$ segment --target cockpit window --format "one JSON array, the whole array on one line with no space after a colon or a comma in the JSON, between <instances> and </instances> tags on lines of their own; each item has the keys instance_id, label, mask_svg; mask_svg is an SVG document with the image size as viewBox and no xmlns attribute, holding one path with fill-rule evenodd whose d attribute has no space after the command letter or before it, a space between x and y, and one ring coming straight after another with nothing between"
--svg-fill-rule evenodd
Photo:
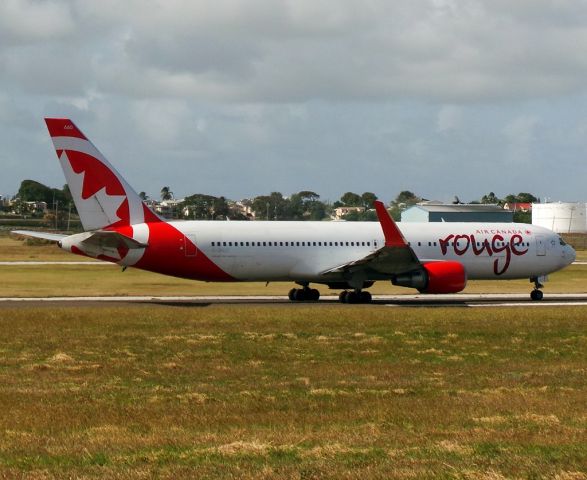
<instances>
[{"instance_id":1,"label":"cockpit window","mask_svg":"<svg viewBox=\"0 0 587 480\"><path fill-rule=\"evenodd\" d=\"M566 244L566 242L562 239L563 238L559 236L559 242L561 246L565 246Z\"/></svg>"}]
</instances>

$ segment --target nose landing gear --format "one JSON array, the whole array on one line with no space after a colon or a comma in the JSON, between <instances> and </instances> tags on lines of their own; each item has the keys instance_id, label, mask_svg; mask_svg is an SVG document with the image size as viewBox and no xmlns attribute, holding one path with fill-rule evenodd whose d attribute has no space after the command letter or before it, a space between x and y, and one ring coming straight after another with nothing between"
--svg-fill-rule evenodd
<instances>
[{"instance_id":1,"label":"nose landing gear","mask_svg":"<svg viewBox=\"0 0 587 480\"><path fill-rule=\"evenodd\" d=\"M541 284L538 277L533 277L529 280L534 283L534 290L532 290L530 294L530 298L534 301L539 301L543 299L543 292L539 289L544 288L543 284Z\"/></svg>"}]
</instances>

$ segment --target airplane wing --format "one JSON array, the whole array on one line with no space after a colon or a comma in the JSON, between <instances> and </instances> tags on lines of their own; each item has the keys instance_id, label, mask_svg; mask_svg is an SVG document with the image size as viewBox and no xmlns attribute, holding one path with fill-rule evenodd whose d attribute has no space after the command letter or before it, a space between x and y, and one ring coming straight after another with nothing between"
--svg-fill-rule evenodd
<instances>
[{"instance_id":1,"label":"airplane wing","mask_svg":"<svg viewBox=\"0 0 587 480\"><path fill-rule=\"evenodd\" d=\"M21 230L15 230L10 233L38 238L54 242L58 242L67 237L67 235L42 232L35 231Z\"/></svg>"},{"instance_id":2,"label":"airplane wing","mask_svg":"<svg viewBox=\"0 0 587 480\"><path fill-rule=\"evenodd\" d=\"M415 270L422 267L422 264L411 247L410 247L395 223L385 208L382 202L376 201L374 205L385 237L385 245L379 249L365 257L324 271L322 275L327 276L334 273L352 273L362 270L370 270L385 275L395 275Z\"/></svg>"}]
</instances>

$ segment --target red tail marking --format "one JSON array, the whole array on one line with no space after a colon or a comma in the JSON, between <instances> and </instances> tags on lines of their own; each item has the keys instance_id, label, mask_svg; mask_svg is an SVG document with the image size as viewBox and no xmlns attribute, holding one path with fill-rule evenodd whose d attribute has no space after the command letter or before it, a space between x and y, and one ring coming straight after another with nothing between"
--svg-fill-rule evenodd
<instances>
[{"instance_id":1,"label":"red tail marking","mask_svg":"<svg viewBox=\"0 0 587 480\"><path fill-rule=\"evenodd\" d=\"M87 140L87 139L79 129L75 125L71 120L67 119L58 119L46 118L45 121L47 125L51 137L70 137L79 138Z\"/></svg>"},{"instance_id":2,"label":"red tail marking","mask_svg":"<svg viewBox=\"0 0 587 480\"><path fill-rule=\"evenodd\" d=\"M85 172L83 183L82 199L86 199L92 196L104 188L106 188L106 194L111 195L127 195L121 183L111 170L94 157L81 152L68 150L67 153L71 166L75 173L80 174Z\"/></svg>"},{"instance_id":3,"label":"red tail marking","mask_svg":"<svg viewBox=\"0 0 587 480\"><path fill-rule=\"evenodd\" d=\"M161 219L155 214L143 203L143 205L144 219L145 223L154 223L161 222Z\"/></svg>"}]
</instances>

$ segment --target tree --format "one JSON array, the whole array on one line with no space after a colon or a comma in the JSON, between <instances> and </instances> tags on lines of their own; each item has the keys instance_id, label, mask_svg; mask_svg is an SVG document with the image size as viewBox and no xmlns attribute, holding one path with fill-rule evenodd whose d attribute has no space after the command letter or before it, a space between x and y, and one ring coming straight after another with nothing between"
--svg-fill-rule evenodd
<instances>
[{"instance_id":1,"label":"tree","mask_svg":"<svg viewBox=\"0 0 587 480\"><path fill-rule=\"evenodd\" d=\"M361 196L362 204L365 208L369 209L373 208L374 203L377 199L378 198L374 193L370 192L364 192Z\"/></svg>"},{"instance_id":2,"label":"tree","mask_svg":"<svg viewBox=\"0 0 587 480\"><path fill-rule=\"evenodd\" d=\"M160 193L161 199L163 201L169 200L173 199L173 192L171 191L169 186L163 186Z\"/></svg>"},{"instance_id":3,"label":"tree","mask_svg":"<svg viewBox=\"0 0 587 480\"><path fill-rule=\"evenodd\" d=\"M192 194L194 195L186 196L181 206L182 211L187 206L191 218L196 219L212 219L214 207L214 202L217 197L203 194Z\"/></svg>"},{"instance_id":4,"label":"tree","mask_svg":"<svg viewBox=\"0 0 587 480\"><path fill-rule=\"evenodd\" d=\"M538 198L533 195L533 194L525 192L519 192L515 197L517 203L536 203L538 202Z\"/></svg>"},{"instance_id":5,"label":"tree","mask_svg":"<svg viewBox=\"0 0 587 480\"><path fill-rule=\"evenodd\" d=\"M410 191L401 191L397 196L393 202L395 204L398 206L404 206L404 207L413 205L421 201L421 198Z\"/></svg>"},{"instance_id":6,"label":"tree","mask_svg":"<svg viewBox=\"0 0 587 480\"><path fill-rule=\"evenodd\" d=\"M266 195L255 197L252 202L251 208L255 213L256 218L270 220L282 220L291 218L290 201L284 198L280 192L273 192L269 195Z\"/></svg>"},{"instance_id":7,"label":"tree","mask_svg":"<svg viewBox=\"0 0 587 480\"><path fill-rule=\"evenodd\" d=\"M214 198L213 203L213 211L214 219L225 219L229 217L230 211L228 204L225 197L222 196Z\"/></svg>"},{"instance_id":8,"label":"tree","mask_svg":"<svg viewBox=\"0 0 587 480\"><path fill-rule=\"evenodd\" d=\"M351 192L347 192L341 196L340 201L342 202L344 206L362 206L363 202L361 196L355 193Z\"/></svg>"},{"instance_id":9,"label":"tree","mask_svg":"<svg viewBox=\"0 0 587 480\"><path fill-rule=\"evenodd\" d=\"M145 193L147 192L142 191L139 193L139 197L140 197L142 201L145 201L149 199L149 196Z\"/></svg>"},{"instance_id":10,"label":"tree","mask_svg":"<svg viewBox=\"0 0 587 480\"><path fill-rule=\"evenodd\" d=\"M484 204L500 204L502 201L496 196L494 192L489 192L488 194L484 195L481 199L481 203Z\"/></svg>"}]
</instances>

